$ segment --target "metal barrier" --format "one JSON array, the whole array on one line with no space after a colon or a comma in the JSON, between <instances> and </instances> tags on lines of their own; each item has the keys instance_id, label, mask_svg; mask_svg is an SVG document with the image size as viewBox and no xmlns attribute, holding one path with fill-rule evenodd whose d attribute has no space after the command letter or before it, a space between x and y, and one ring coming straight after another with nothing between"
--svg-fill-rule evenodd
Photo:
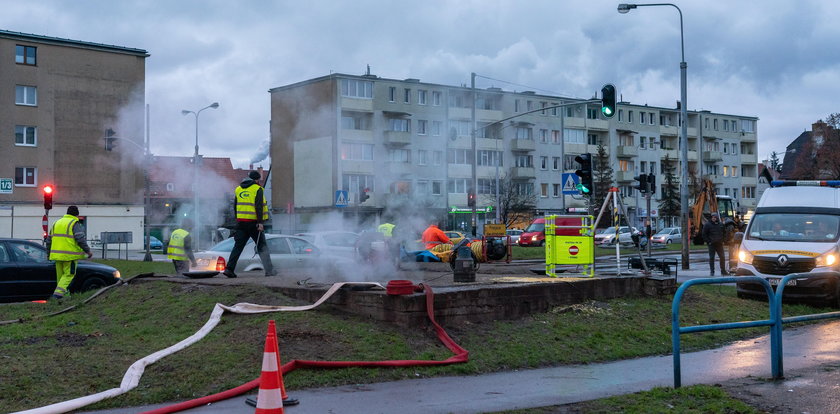
<instances>
[{"instance_id":1,"label":"metal barrier","mask_svg":"<svg viewBox=\"0 0 840 414\"><path fill-rule=\"evenodd\" d=\"M672 340L674 375L674 388L679 388L681 384L680 349L680 334L687 333L766 326L770 326L771 348L771 370L774 379L781 378L781 325L782 321L780 317L781 311L781 305L776 305L774 292L768 281L758 276L742 276L738 277L704 278L691 280L682 284L677 291L672 302ZM679 307L681 299L684 293L690 286L704 284L736 283L734 282L753 282L761 284L767 293L769 306L769 319L764 320L736 322L680 327L679 322ZM776 289L780 292L784 289ZM779 293L779 303L781 297Z\"/></svg>"}]
</instances>

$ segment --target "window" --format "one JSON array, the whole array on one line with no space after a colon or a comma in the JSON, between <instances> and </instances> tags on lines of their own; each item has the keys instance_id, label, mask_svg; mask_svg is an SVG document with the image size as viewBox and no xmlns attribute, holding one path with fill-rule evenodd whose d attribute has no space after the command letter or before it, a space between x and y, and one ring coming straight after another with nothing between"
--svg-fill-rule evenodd
<instances>
[{"instance_id":1,"label":"window","mask_svg":"<svg viewBox=\"0 0 840 414\"><path fill-rule=\"evenodd\" d=\"M742 186L741 197L742 199L747 198L751 198L749 199L755 198L755 187L747 186L743 187Z\"/></svg>"},{"instance_id":2,"label":"window","mask_svg":"<svg viewBox=\"0 0 840 414\"><path fill-rule=\"evenodd\" d=\"M704 123L704 128L709 129L709 118L705 118Z\"/></svg>"},{"instance_id":3,"label":"window","mask_svg":"<svg viewBox=\"0 0 840 414\"><path fill-rule=\"evenodd\" d=\"M526 111L531 111L533 108L533 102L529 100L527 101L526 102Z\"/></svg>"},{"instance_id":4,"label":"window","mask_svg":"<svg viewBox=\"0 0 840 414\"><path fill-rule=\"evenodd\" d=\"M515 194L524 196L528 196L533 194L534 188L534 183L518 183L514 185L514 190Z\"/></svg>"},{"instance_id":5,"label":"window","mask_svg":"<svg viewBox=\"0 0 840 414\"><path fill-rule=\"evenodd\" d=\"M645 161L641 161L640 164L640 172L644 174L647 168L647 162Z\"/></svg>"},{"instance_id":6,"label":"window","mask_svg":"<svg viewBox=\"0 0 840 414\"><path fill-rule=\"evenodd\" d=\"M517 98L514 102L514 112L519 112L520 110L520 100L518 99Z\"/></svg>"},{"instance_id":7,"label":"window","mask_svg":"<svg viewBox=\"0 0 840 414\"><path fill-rule=\"evenodd\" d=\"M738 151L737 150L737 146L733 143L731 147L731 151L732 155L737 155Z\"/></svg>"},{"instance_id":8,"label":"window","mask_svg":"<svg viewBox=\"0 0 840 414\"><path fill-rule=\"evenodd\" d=\"M36 87L32 86L16 85L15 104L20 105L37 106L37 91Z\"/></svg>"},{"instance_id":9,"label":"window","mask_svg":"<svg viewBox=\"0 0 840 414\"><path fill-rule=\"evenodd\" d=\"M649 123L650 125L654 125L655 115L654 113L649 113Z\"/></svg>"},{"instance_id":10,"label":"window","mask_svg":"<svg viewBox=\"0 0 840 414\"><path fill-rule=\"evenodd\" d=\"M441 195L442 193L442 185L443 185L442 181L437 180L439 181L432 181L431 186L431 191L432 195Z\"/></svg>"},{"instance_id":11,"label":"window","mask_svg":"<svg viewBox=\"0 0 840 414\"><path fill-rule=\"evenodd\" d=\"M431 135L436 136L440 136L442 127L442 122L440 121L432 121L431 128Z\"/></svg>"},{"instance_id":12,"label":"window","mask_svg":"<svg viewBox=\"0 0 840 414\"><path fill-rule=\"evenodd\" d=\"M497 166L495 165L503 166L503 154L501 151L485 150L478 150L478 164L476 165L483 166Z\"/></svg>"},{"instance_id":13,"label":"window","mask_svg":"<svg viewBox=\"0 0 840 414\"><path fill-rule=\"evenodd\" d=\"M28 126L16 125L15 128L15 144L22 146L37 146L36 133L36 127L32 126Z\"/></svg>"},{"instance_id":14,"label":"window","mask_svg":"<svg viewBox=\"0 0 840 414\"><path fill-rule=\"evenodd\" d=\"M450 121L451 128L453 128L457 131L457 135L464 136L470 136L471 129L471 123L468 121Z\"/></svg>"},{"instance_id":15,"label":"window","mask_svg":"<svg viewBox=\"0 0 840 414\"><path fill-rule=\"evenodd\" d=\"M398 163L411 163L411 155L410 150L406 149L389 149L388 152L388 161Z\"/></svg>"},{"instance_id":16,"label":"window","mask_svg":"<svg viewBox=\"0 0 840 414\"><path fill-rule=\"evenodd\" d=\"M438 166L442 165L443 156L443 152L441 151L434 151L433 154L433 165Z\"/></svg>"},{"instance_id":17,"label":"window","mask_svg":"<svg viewBox=\"0 0 840 414\"><path fill-rule=\"evenodd\" d=\"M540 142L545 143L549 142L548 141L548 130L546 129L540 129Z\"/></svg>"},{"instance_id":18,"label":"window","mask_svg":"<svg viewBox=\"0 0 840 414\"><path fill-rule=\"evenodd\" d=\"M441 92L439 91L432 91L432 105L435 106L440 106L441 104Z\"/></svg>"},{"instance_id":19,"label":"window","mask_svg":"<svg viewBox=\"0 0 840 414\"><path fill-rule=\"evenodd\" d=\"M598 135L596 134L588 134L587 144L590 145L598 145Z\"/></svg>"},{"instance_id":20,"label":"window","mask_svg":"<svg viewBox=\"0 0 840 414\"><path fill-rule=\"evenodd\" d=\"M410 132L410 120L406 119L398 118L389 118L389 131Z\"/></svg>"},{"instance_id":21,"label":"window","mask_svg":"<svg viewBox=\"0 0 840 414\"><path fill-rule=\"evenodd\" d=\"M630 111L628 111L628 121L626 122L633 123L634 115L632 110Z\"/></svg>"},{"instance_id":22,"label":"window","mask_svg":"<svg viewBox=\"0 0 840 414\"><path fill-rule=\"evenodd\" d=\"M553 130L551 131L552 135L552 142L555 144L559 144L560 142L560 131L558 130Z\"/></svg>"},{"instance_id":23,"label":"window","mask_svg":"<svg viewBox=\"0 0 840 414\"><path fill-rule=\"evenodd\" d=\"M723 130L725 131L729 131L729 120L723 120Z\"/></svg>"},{"instance_id":24,"label":"window","mask_svg":"<svg viewBox=\"0 0 840 414\"><path fill-rule=\"evenodd\" d=\"M472 155L472 151L467 149L459 149L451 148L448 152L448 163L453 164L471 165L473 159Z\"/></svg>"},{"instance_id":25,"label":"window","mask_svg":"<svg viewBox=\"0 0 840 414\"><path fill-rule=\"evenodd\" d=\"M541 115L546 115L546 113L545 108L547 107L547 103L545 102L540 102L542 110L541 109L541 113L540 111Z\"/></svg>"},{"instance_id":26,"label":"window","mask_svg":"<svg viewBox=\"0 0 840 414\"><path fill-rule=\"evenodd\" d=\"M16 51L15 62L19 64L30 65L36 65L36 47L30 46L16 45Z\"/></svg>"},{"instance_id":27,"label":"window","mask_svg":"<svg viewBox=\"0 0 840 414\"><path fill-rule=\"evenodd\" d=\"M736 166L732 166L731 169L731 173L732 177L737 177L738 175L738 167Z\"/></svg>"},{"instance_id":28,"label":"window","mask_svg":"<svg viewBox=\"0 0 840 414\"><path fill-rule=\"evenodd\" d=\"M552 170L556 171L560 169L560 157L552 157Z\"/></svg>"},{"instance_id":29,"label":"window","mask_svg":"<svg viewBox=\"0 0 840 414\"><path fill-rule=\"evenodd\" d=\"M548 157L546 156L541 156L540 159L540 169L543 170L547 170L548 168Z\"/></svg>"},{"instance_id":30,"label":"window","mask_svg":"<svg viewBox=\"0 0 840 414\"><path fill-rule=\"evenodd\" d=\"M655 174L656 172L656 164L655 162L651 162L650 165L649 174Z\"/></svg>"},{"instance_id":31,"label":"window","mask_svg":"<svg viewBox=\"0 0 840 414\"><path fill-rule=\"evenodd\" d=\"M33 167L15 167L15 185L20 186L33 187L37 185L37 168Z\"/></svg>"},{"instance_id":32,"label":"window","mask_svg":"<svg viewBox=\"0 0 840 414\"><path fill-rule=\"evenodd\" d=\"M477 179L477 186L478 184L477 193L480 194L495 194L496 190L494 189L496 188L495 184L496 180L494 179L480 179L481 178Z\"/></svg>"},{"instance_id":33,"label":"window","mask_svg":"<svg viewBox=\"0 0 840 414\"><path fill-rule=\"evenodd\" d=\"M427 127L428 121L426 120L418 120L417 123L417 134L420 135L426 135L427 133Z\"/></svg>"},{"instance_id":34,"label":"window","mask_svg":"<svg viewBox=\"0 0 840 414\"><path fill-rule=\"evenodd\" d=\"M724 154L728 154L729 150L729 143L724 143L723 146L723 152Z\"/></svg>"},{"instance_id":35,"label":"window","mask_svg":"<svg viewBox=\"0 0 840 414\"><path fill-rule=\"evenodd\" d=\"M421 105L426 105L427 103L427 91L425 90L418 90L418 104Z\"/></svg>"},{"instance_id":36,"label":"window","mask_svg":"<svg viewBox=\"0 0 840 414\"><path fill-rule=\"evenodd\" d=\"M416 194L421 196L426 195L429 193L429 184L428 180L417 180L415 191Z\"/></svg>"},{"instance_id":37,"label":"window","mask_svg":"<svg viewBox=\"0 0 840 414\"><path fill-rule=\"evenodd\" d=\"M640 124L645 124L646 122L646 113L641 111L640 112Z\"/></svg>"},{"instance_id":38,"label":"window","mask_svg":"<svg viewBox=\"0 0 840 414\"><path fill-rule=\"evenodd\" d=\"M468 179L464 178L450 178L448 181L448 192L451 194L466 194L467 190L467 183Z\"/></svg>"},{"instance_id":39,"label":"window","mask_svg":"<svg viewBox=\"0 0 840 414\"><path fill-rule=\"evenodd\" d=\"M718 119L714 119L713 122L713 128L714 130L718 130Z\"/></svg>"},{"instance_id":40,"label":"window","mask_svg":"<svg viewBox=\"0 0 840 414\"><path fill-rule=\"evenodd\" d=\"M541 183L540 186L540 196L543 198L547 198L548 196L548 184L546 183Z\"/></svg>"},{"instance_id":41,"label":"window","mask_svg":"<svg viewBox=\"0 0 840 414\"><path fill-rule=\"evenodd\" d=\"M395 102L396 91L396 87L389 87L389 102Z\"/></svg>"},{"instance_id":42,"label":"window","mask_svg":"<svg viewBox=\"0 0 840 414\"><path fill-rule=\"evenodd\" d=\"M346 160L373 161L373 144L347 143L342 143L341 148L341 159Z\"/></svg>"},{"instance_id":43,"label":"window","mask_svg":"<svg viewBox=\"0 0 840 414\"><path fill-rule=\"evenodd\" d=\"M571 143L586 144L586 137L585 130L579 129L564 129L564 141L567 143Z\"/></svg>"},{"instance_id":44,"label":"window","mask_svg":"<svg viewBox=\"0 0 840 414\"><path fill-rule=\"evenodd\" d=\"M649 137L649 148L651 149L655 149L656 145L656 141L655 137Z\"/></svg>"},{"instance_id":45,"label":"window","mask_svg":"<svg viewBox=\"0 0 840 414\"><path fill-rule=\"evenodd\" d=\"M750 132L750 133L754 132L755 125L755 121L751 120L741 120L741 130L744 132Z\"/></svg>"},{"instance_id":46,"label":"window","mask_svg":"<svg viewBox=\"0 0 840 414\"><path fill-rule=\"evenodd\" d=\"M515 163L515 167L519 167L532 168L533 166L533 157L530 155L518 155L520 156L516 156Z\"/></svg>"},{"instance_id":47,"label":"window","mask_svg":"<svg viewBox=\"0 0 840 414\"><path fill-rule=\"evenodd\" d=\"M573 159L577 156L574 154L564 154L564 170L576 170L578 167L577 162Z\"/></svg>"},{"instance_id":48,"label":"window","mask_svg":"<svg viewBox=\"0 0 840 414\"><path fill-rule=\"evenodd\" d=\"M427 150L418 150L417 154L418 158L417 163L419 165L427 165L428 161L428 154ZM419 181L418 184L419 186Z\"/></svg>"},{"instance_id":49,"label":"window","mask_svg":"<svg viewBox=\"0 0 840 414\"><path fill-rule=\"evenodd\" d=\"M371 130L371 114L362 112L342 111L341 125L342 129L359 130Z\"/></svg>"},{"instance_id":50,"label":"window","mask_svg":"<svg viewBox=\"0 0 840 414\"><path fill-rule=\"evenodd\" d=\"M516 140L517 139L533 139L532 134L532 130L531 128L521 127L517 127L515 131Z\"/></svg>"},{"instance_id":51,"label":"window","mask_svg":"<svg viewBox=\"0 0 840 414\"><path fill-rule=\"evenodd\" d=\"M341 95L345 97L363 98L372 99L372 87L373 83L371 81L367 81L352 79L341 79L340 85L341 89Z\"/></svg>"},{"instance_id":52,"label":"window","mask_svg":"<svg viewBox=\"0 0 840 414\"><path fill-rule=\"evenodd\" d=\"M640 136L639 143L639 148L642 149L646 149L647 140L646 137L642 136Z\"/></svg>"},{"instance_id":53,"label":"window","mask_svg":"<svg viewBox=\"0 0 840 414\"><path fill-rule=\"evenodd\" d=\"M411 101L411 89L409 88L405 88L404 91L404 103L409 104Z\"/></svg>"},{"instance_id":54,"label":"window","mask_svg":"<svg viewBox=\"0 0 840 414\"><path fill-rule=\"evenodd\" d=\"M560 197L562 188L561 184L552 184L553 189L552 194L553 197Z\"/></svg>"},{"instance_id":55,"label":"window","mask_svg":"<svg viewBox=\"0 0 840 414\"><path fill-rule=\"evenodd\" d=\"M727 166L723 166L723 175L724 177L728 177L729 167ZM728 193L728 190L727 191Z\"/></svg>"},{"instance_id":56,"label":"window","mask_svg":"<svg viewBox=\"0 0 840 414\"><path fill-rule=\"evenodd\" d=\"M621 109L619 109L618 112L618 122L623 122L623 112L625 112Z\"/></svg>"},{"instance_id":57,"label":"window","mask_svg":"<svg viewBox=\"0 0 840 414\"><path fill-rule=\"evenodd\" d=\"M594 108L587 108L587 119L598 119L598 111Z\"/></svg>"}]
</instances>

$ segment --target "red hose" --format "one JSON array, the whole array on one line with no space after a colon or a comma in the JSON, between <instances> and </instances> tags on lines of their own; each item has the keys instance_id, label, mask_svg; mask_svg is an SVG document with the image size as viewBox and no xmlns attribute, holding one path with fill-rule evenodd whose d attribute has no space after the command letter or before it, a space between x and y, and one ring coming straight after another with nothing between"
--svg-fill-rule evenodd
<instances>
[{"instance_id":1,"label":"red hose","mask_svg":"<svg viewBox=\"0 0 840 414\"><path fill-rule=\"evenodd\" d=\"M439 340L451 351L456 354L445 360L400 360L378 361L327 361L293 360L281 366L284 375L299 368L308 367L330 368L353 367L387 367L428 366L468 362L468 351L457 344L436 321L434 315L434 295L430 286L420 283L419 287L426 292L426 304L427 316L433 325ZM179 403L142 413L143 414L164 414L177 412L219 401L243 394L259 386L260 377L231 389L207 396Z\"/></svg>"}]
</instances>

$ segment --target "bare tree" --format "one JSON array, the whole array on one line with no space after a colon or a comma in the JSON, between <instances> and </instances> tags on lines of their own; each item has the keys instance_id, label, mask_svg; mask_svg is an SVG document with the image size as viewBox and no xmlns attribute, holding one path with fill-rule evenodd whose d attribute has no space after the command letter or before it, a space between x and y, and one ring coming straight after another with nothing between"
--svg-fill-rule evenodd
<instances>
[{"instance_id":1,"label":"bare tree","mask_svg":"<svg viewBox=\"0 0 840 414\"><path fill-rule=\"evenodd\" d=\"M533 215L536 207L537 196L533 191L527 195L518 184L521 183L511 179L506 175L502 175L499 180L499 200L500 216L501 222L505 224L506 228L517 222L529 221ZM495 205L495 193L491 197L494 201L489 204Z\"/></svg>"}]
</instances>

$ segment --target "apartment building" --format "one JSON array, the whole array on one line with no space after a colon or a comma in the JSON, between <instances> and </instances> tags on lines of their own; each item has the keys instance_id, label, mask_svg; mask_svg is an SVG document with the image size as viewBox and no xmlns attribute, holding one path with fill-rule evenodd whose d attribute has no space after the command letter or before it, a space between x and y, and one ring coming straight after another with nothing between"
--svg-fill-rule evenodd
<instances>
[{"instance_id":1,"label":"apartment building","mask_svg":"<svg viewBox=\"0 0 840 414\"><path fill-rule=\"evenodd\" d=\"M89 238L97 238L100 231L133 231L136 246L142 245L143 207L143 185L142 160L134 157L144 151L145 60L149 55L145 50L0 30L0 236L41 239L41 218L44 213L41 189L46 183L55 186L54 207L50 214L50 223L60 218L68 205L77 204L86 221ZM106 151L103 145L107 129L114 131L116 151Z\"/></svg>"},{"instance_id":2,"label":"apartment building","mask_svg":"<svg viewBox=\"0 0 840 414\"><path fill-rule=\"evenodd\" d=\"M374 217L410 206L421 207L447 219L447 227L470 227L467 200L472 174L472 91L469 87L424 83L417 79L389 79L371 75L334 74L271 89L271 154L275 173L272 179L275 214L295 213L297 222L304 223L319 213L342 211L347 216ZM632 221L639 222L645 217L644 200L632 187L638 173L655 173L663 185L663 159L679 160L679 109L619 103L617 116L607 120L600 112L600 103L526 91L519 92L492 88L475 90L477 206L479 225L494 220L496 176L507 177L518 192L536 195L535 214L557 214L586 207L582 200L563 194L563 173L573 173L577 166L574 156L587 152L595 154L599 145L605 146L613 171L614 184L619 187ZM743 210L755 206L756 171L756 117L691 111L688 115L689 167L699 175L708 175L721 193L735 197ZM336 193L345 190L350 199L348 208L336 207ZM662 191L657 191L651 210L654 218ZM353 200L364 191L371 197L359 205Z\"/></svg>"}]
</instances>

